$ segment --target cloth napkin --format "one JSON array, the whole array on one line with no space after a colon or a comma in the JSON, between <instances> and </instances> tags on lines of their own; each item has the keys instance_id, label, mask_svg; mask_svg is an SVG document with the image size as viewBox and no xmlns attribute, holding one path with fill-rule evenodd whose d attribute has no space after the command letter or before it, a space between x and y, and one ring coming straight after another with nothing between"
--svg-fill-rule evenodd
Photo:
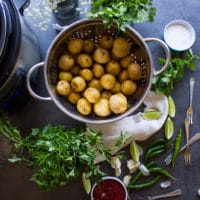
<instances>
[{"instance_id":1,"label":"cloth napkin","mask_svg":"<svg viewBox=\"0 0 200 200\"><path fill-rule=\"evenodd\" d=\"M164 95L158 94L152 91L149 91L143 103L146 108L154 108L159 110L162 114L158 119L151 120L147 120L143 119L140 112L134 115L131 115L120 120L115 122L104 124L87 124L87 127L92 129L96 131L101 131L102 133L103 141L106 147L113 147L118 137L126 132L128 132L131 136L125 144L111 153L113 154L115 153L129 144L133 141L143 141L148 139L162 127L168 115L168 101L166 96ZM96 163L98 163L104 160L101 155L97 153L96 156Z\"/></svg>"}]
</instances>

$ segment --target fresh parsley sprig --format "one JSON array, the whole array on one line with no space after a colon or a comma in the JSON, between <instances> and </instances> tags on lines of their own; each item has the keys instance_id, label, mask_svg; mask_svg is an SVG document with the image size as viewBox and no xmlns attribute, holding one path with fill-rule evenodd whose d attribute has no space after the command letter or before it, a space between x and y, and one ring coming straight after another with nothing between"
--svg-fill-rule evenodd
<instances>
[{"instance_id":1,"label":"fresh parsley sprig","mask_svg":"<svg viewBox=\"0 0 200 200\"><path fill-rule=\"evenodd\" d=\"M13 152L13 156L8 160L11 162L24 162L29 166L33 168L34 172L31 178L42 190L50 191L61 185L67 183L80 175L84 172L90 177L97 179L106 174L95 164L96 154L98 151L104 159L110 163L112 155L111 156L112 151L124 144L129 138L128 133L124 133L117 139L116 143L113 147L109 148L104 145L101 131L97 132L84 127L77 127L73 128L59 125L57 126L46 125L43 129L33 128L31 134L25 137L22 137L20 131L11 124L7 118L0 112L0 133L6 136L14 145L18 150L20 149L25 150L23 154L17 154L22 151Z\"/></svg>"},{"instance_id":2,"label":"fresh parsley sprig","mask_svg":"<svg viewBox=\"0 0 200 200\"><path fill-rule=\"evenodd\" d=\"M164 94L168 96L171 94L174 88L174 84L178 82L183 78L185 69L187 68L193 71L196 69L196 65L195 61L199 60L200 58L200 56L193 54L192 50L191 49L189 50L182 52L184 53L172 52L172 58L168 67L162 74L158 76L153 78L152 87L151 89L158 93ZM161 58L159 58L159 62L162 64L166 63L165 62L165 59Z\"/></svg>"},{"instance_id":3,"label":"fresh parsley sprig","mask_svg":"<svg viewBox=\"0 0 200 200\"><path fill-rule=\"evenodd\" d=\"M152 0L92 0L91 7L91 12L88 12L87 15L90 18L101 18L106 26L109 27L114 23L116 23L121 30L125 30L126 26L131 23L140 23L148 20L148 21L152 22L156 13L156 9L153 5Z\"/></svg>"}]
</instances>

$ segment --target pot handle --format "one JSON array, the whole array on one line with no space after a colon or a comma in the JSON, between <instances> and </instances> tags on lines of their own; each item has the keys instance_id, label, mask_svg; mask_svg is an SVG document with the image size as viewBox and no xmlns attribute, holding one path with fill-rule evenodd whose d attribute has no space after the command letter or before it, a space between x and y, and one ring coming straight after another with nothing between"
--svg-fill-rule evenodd
<instances>
[{"instance_id":1,"label":"pot handle","mask_svg":"<svg viewBox=\"0 0 200 200\"><path fill-rule=\"evenodd\" d=\"M156 42L160 44L163 48L165 52L166 56L166 60L165 63L160 70L156 71L154 68L154 76L158 76L159 75L165 70L166 70L170 62L171 58L171 53L169 48L166 43L161 40L157 38L145 38L144 41L147 42Z\"/></svg>"},{"instance_id":2,"label":"pot handle","mask_svg":"<svg viewBox=\"0 0 200 200\"><path fill-rule=\"evenodd\" d=\"M31 76L34 71L39 68L43 66L44 66L44 62L41 62L31 67L27 74L26 80L27 88L31 96L37 100L44 101L48 101L52 100L51 97L44 97L40 96L34 92L31 86Z\"/></svg>"}]
</instances>

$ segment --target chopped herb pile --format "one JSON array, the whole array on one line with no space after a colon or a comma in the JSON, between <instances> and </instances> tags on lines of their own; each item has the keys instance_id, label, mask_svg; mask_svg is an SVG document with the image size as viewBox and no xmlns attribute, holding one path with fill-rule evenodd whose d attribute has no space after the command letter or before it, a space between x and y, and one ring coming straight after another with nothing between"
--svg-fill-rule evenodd
<instances>
[{"instance_id":1,"label":"chopped herb pile","mask_svg":"<svg viewBox=\"0 0 200 200\"><path fill-rule=\"evenodd\" d=\"M125 28L127 24L134 23L140 23L148 20L148 21L152 22L156 13L156 9L154 8L152 4L152 0L92 0L91 7L91 12L88 13L88 17L91 18L101 18L103 21L108 27L114 23L116 23L121 30L125 30Z\"/></svg>"}]
</instances>

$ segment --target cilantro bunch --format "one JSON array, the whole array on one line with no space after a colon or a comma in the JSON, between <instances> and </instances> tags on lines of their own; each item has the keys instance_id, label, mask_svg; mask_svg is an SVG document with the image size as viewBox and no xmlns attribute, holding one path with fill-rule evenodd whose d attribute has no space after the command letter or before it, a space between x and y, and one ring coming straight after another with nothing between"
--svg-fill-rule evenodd
<instances>
[{"instance_id":1,"label":"cilantro bunch","mask_svg":"<svg viewBox=\"0 0 200 200\"><path fill-rule=\"evenodd\" d=\"M108 27L114 23L116 23L121 30L125 30L127 24L134 23L140 23L144 21L148 21L152 22L156 13L156 9L153 6L152 0L92 0L91 7L91 11L86 15L90 18L101 18L106 26Z\"/></svg>"}]
</instances>

